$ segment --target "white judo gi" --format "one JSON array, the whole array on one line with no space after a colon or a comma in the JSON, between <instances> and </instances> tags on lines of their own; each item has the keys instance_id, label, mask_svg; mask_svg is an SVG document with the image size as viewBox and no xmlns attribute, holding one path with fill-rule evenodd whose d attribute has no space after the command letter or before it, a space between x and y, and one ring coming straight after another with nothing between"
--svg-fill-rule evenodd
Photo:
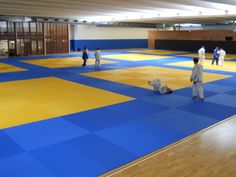
<instances>
[{"instance_id":1,"label":"white judo gi","mask_svg":"<svg viewBox=\"0 0 236 177\"><path fill-rule=\"evenodd\" d=\"M198 50L200 64L203 65L205 58L205 48L203 47Z\"/></svg>"},{"instance_id":2,"label":"white judo gi","mask_svg":"<svg viewBox=\"0 0 236 177\"><path fill-rule=\"evenodd\" d=\"M161 83L159 79L155 79L157 80L154 80L150 82L149 83L150 86L153 86L154 91L156 91L162 94L168 93L172 93L172 91L165 85Z\"/></svg>"},{"instance_id":3,"label":"white judo gi","mask_svg":"<svg viewBox=\"0 0 236 177\"><path fill-rule=\"evenodd\" d=\"M219 55L219 66L223 66L224 64L224 59L226 55L226 52L222 49L221 49L217 52Z\"/></svg>"},{"instance_id":4,"label":"white judo gi","mask_svg":"<svg viewBox=\"0 0 236 177\"><path fill-rule=\"evenodd\" d=\"M96 68L100 68L101 66L101 62L100 64L101 59L101 55L100 50L96 50L94 55L95 57L95 66Z\"/></svg>"},{"instance_id":5,"label":"white judo gi","mask_svg":"<svg viewBox=\"0 0 236 177\"><path fill-rule=\"evenodd\" d=\"M193 82L193 94L192 92L193 97L195 97L199 95L200 98L203 99L204 99L204 94L202 82L203 78L202 77L202 65L198 63L196 64L195 65L192 71L192 73L190 78Z\"/></svg>"}]
</instances>

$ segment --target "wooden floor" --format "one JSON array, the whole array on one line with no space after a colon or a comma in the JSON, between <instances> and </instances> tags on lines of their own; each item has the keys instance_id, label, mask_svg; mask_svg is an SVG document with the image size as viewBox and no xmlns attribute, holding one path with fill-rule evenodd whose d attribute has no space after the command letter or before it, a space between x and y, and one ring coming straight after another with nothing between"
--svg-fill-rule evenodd
<instances>
[{"instance_id":1,"label":"wooden floor","mask_svg":"<svg viewBox=\"0 0 236 177\"><path fill-rule=\"evenodd\" d=\"M114 170L101 176L114 177L236 177L236 115L218 124L189 137L177 143L159 151L153 153L136 161Z\"/></svg>"}]
</instances>

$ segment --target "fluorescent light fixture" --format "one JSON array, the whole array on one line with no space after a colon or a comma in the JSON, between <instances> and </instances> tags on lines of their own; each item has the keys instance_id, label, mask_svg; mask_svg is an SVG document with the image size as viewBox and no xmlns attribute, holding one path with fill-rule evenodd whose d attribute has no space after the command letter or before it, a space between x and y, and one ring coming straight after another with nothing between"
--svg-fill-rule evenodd
<instances>
[{"instance_id":1,"label":"fluorescent light fixture","mask_svg":"<svg viewBox=\"0 0 236 177\"><path fill-rule=\"evenodd\" d=\"M25 17L24 21L27 22L33 21L32 20L32 19L28 17Z\"/></svg>"},{"instance_id":2,"label":"fluorescent light fixture","mask_svg":"<svg viewBox=\"0 0 236 177\"><path fill-rule=\"evenodd\" d=\"M176 24L173 26L187 27L202 27L202 24L186 23L181 23L183 24Z\"/></svg>"},{"instance_id":3,"label":"fluorescent light fixture","mask_svg":"<svg viewBox=\"0 0 236 177\"><path fill-rule=\"evenodd\" d=\"M229 6L222 4L217 6L217 4L214 4L214 7L205 8L199 7L189 6L185 6L185 10L173 9L166 9L144 10L136 12L120 13L116 13L110 14L106 16L92 16L84 18L78 18L78 20L85 20L89 23L90 22L100 22L98 23L105 22L113 21L136 20L140 19L159 18L169 18L178 16L179 17L198 17L200 14L203 18L204 16L229 15L236 15L236 6Z\"/></svg>"}]
</instances>

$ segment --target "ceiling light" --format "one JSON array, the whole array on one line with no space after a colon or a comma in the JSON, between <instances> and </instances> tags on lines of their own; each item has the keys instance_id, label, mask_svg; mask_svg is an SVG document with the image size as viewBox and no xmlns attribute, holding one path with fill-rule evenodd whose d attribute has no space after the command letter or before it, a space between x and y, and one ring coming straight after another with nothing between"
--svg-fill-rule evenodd
<instances>
[{"instance_id":1,"label":"ceiling light","mask_svg":"<svg viewBox=\"0 0 236 177\"><path fill-rule=\"evenodd\" d=\"M188 23L185 23L181 24L175 24L174 26L188 27L200 27L203 25L201 24Z\"/></svg>"}]
</instances>

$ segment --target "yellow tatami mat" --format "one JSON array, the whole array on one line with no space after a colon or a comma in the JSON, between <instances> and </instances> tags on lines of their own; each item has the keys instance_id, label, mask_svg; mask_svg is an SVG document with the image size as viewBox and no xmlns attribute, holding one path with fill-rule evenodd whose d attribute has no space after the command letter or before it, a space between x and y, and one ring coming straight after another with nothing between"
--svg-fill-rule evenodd
<instances>
[{"instance_id":1,"label":"yellow tatami mat","mask_svg":"<svg viewBox=\"0 0 236 177\"><path fill-rule=\"evenodd\" d=\"M225 60L231 60L236 59L236 55L230 54L226 54ZM197 54L180 54L182 55L178 55L181 56L195 57L199 57L199 55ZM206 53L205 56L205 58L210 59L214 58L213 57L213 54L211 53Z\"/></svg>"},{"instance_id":2,"label":"yellow tatami mat","mask_svg":"<svg viewBox=\"0 0 236 177\"><path fill-rule=\"evenodd\" d=\"M0 73L13 72L21 71L25 71L26 70L18 67L3 63L0 63Z\"/></svg>"},{"instance_id":3,"label":"yellow tatami mat","mask_svg":"<svg viewBox=\"0 0 236 177\"><path fill-rule=\"evenodd\" d=\"M52 77L47 78L33 79L0 83L0 129L38 121L60 116L97 108L128 101L133 100L133 98L110 92L95 88L72 82Z\"/></svg>"},{"instance_id":4,"label":"yellow tatami mat","mask_svg":"<svg viewBox=\"0 0 236 177\"><path fill-rule=\"evenodd\" d=\"M148 80L160 79L162 83L166 84L170 87L175 90L191 86L192 85L190 81L189 80L191 72L191 71L176 69L166 68L151 66L143 66L145 67L140 67L123 69L104 71L100 72L96 72L84 73L83 75L102 79L121 83L144 88L152 89L147 83ZM230 75L215 74L209 73L204 73L204 83L231 77Z\"/></svg>"},{"instance_id":5,"label":"yellow tatami mat","mask_svg":"<svg viewBox=\"0 0 236 177\"><path fill-rule=\"evenodd\" d=\"M215 70L223 71L236 72L236 62L225 61L224 64L225 65L221 67L216 65L216 63L213 65L211 65L211 62L213 62L209 60L205 60L204 63L204 67L203 67L204 69ZM171 63L167 65L177 66L190 67L192 68L194 64L193 65L193 61L185 61L187 62L183 62Z\"/></svg>"},{"instance_id":6,"label":"yellow tatami mat","mask_svg":"<svg viewBox=\"0 0 236 177\"><path fill-rule=\"evenodd\" d=\"M27 63L41 66L49 68L60 68L69 67L82 66L83 62L84 61L80 58L55 58L51 59L45 59L27 60L23 60L21 61ZM87 60L87 65L93 65L95 64L95 60L90 58L90 59ZM114 61L101 60L101 64L106 64L115 63Z\"/></svg>"},{"instance_id":7,"label":"yellow tatami mat","mask_svg":"<svg viewBox=\"0 0 236 177\"><path fill-rule=\"evenodd\" d=\"M107 58L120 60L135 61L149 60L160 59L170 58L171 57L163 56L159 56L144 54L116 54L112 55L105 55L101 57L103 58Z\"/></svg>"},{"instance_id":8,"label":"yellow tatami mat","mask_svg":"<svg viewBox=\"0 0 236 177\"><path fill-rule=\"evenodd\" d=\"M187 53L182 51L178 51L164 50L151 50L142 49L138 50L133 50L128 52L141 53L152 54L167 55L174 54Z\"/></svg>"},{"instance_id":9,"label":"yellow tatami mat","mask_svg":"<svg viewBox=\"0 0 236 177\"><path fill-rule=\"evenodd\" d=\"M177 51L165 50L144 50L141 52L144 52L152 54L159 54L163 55L174 54L185 53L181 51Z\"/></svg>"}]
</instances>

